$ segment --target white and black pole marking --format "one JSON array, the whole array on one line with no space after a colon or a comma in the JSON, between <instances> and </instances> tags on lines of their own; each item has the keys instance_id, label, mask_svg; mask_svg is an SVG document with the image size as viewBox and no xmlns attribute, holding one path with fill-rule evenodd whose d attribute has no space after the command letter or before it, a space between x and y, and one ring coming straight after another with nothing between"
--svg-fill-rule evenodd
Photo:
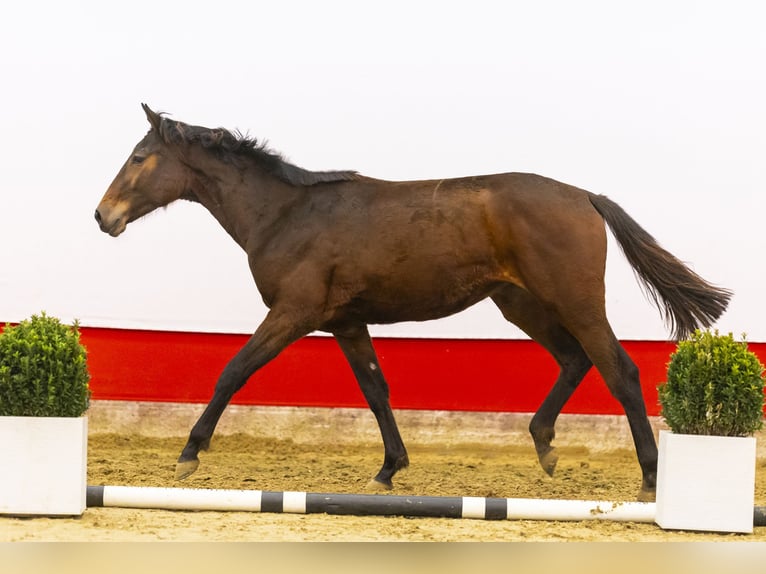
<instances>
[{"instance_id":1,"label":"white and black pole marking","mask_svg":"<svg viewBox=\"0 0 766 574\"><path fill-rule=\"evenodd\" d=\"M287 491L279 492L251 490L201 489L115 486L87 486L87 507L115 507L186 510L237 511L280 513L355 515L462 518L494 520L509 519L531 519L573 521L599 519L617 521L654 522L655 508L654 503L467 497L412 496L373 494L324 494Z\"/></svg>"}]
</instances>

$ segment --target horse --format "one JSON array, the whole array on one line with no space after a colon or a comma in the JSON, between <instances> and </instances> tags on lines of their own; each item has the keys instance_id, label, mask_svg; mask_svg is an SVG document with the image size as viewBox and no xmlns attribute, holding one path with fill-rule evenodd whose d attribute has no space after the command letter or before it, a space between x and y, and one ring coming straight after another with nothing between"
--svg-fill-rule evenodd
<instances>
[{"instance_id":1,"label":"horse","mask_svg":"<svg viewBox=\"0 0 766 574\"><path fill-rule=\"evenodd\" d=\"M558 414L593 365L627 416L642 476L638 500L653 500L656 488L657 448L640 387L638 369L619 342L608 321L605 308L606 226L610 229L648 297L656 305L675 338L684 338L697 328L710 326L725 310L733 293L707 282L666 250L616 203L607 197L532 173L508 173L422 181L388 181L364 176L355 171L310 171L293 164L255 138L222 128L207 128L176 121L141 104L151 128L133 150L99 203L94 216L102 231L116 238L136 219L180 199L202 204L246 253L251 273L268 312L249 340L226 365L216 383L212 397L192 429L175 467L179 481L195 472L227 404L252 375L297 339L317 331L330 333L338 343L379 426L384 452L383 464L369 485L391 490L395 473L410 463L389 402L389 391L369 334L368 325L431 320L451 315L490 297L504 317L549 351L561 369L556 380L528 425L540 466L552 477L559 458L552 445Z\"/></svg>"}]
</instances>

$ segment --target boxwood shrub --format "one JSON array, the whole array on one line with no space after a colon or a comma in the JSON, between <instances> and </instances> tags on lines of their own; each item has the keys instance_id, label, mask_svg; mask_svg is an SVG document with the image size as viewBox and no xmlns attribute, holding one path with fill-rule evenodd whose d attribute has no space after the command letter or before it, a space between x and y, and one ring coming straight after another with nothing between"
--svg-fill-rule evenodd
<instances>
[{"instance_id":1,"label":"boxwood shrub","mask_svg":"<svg viewBox=\"0 0 766 574\"><path fill-rule=\"evenodd\" d=\"M88 383L90 378L86 361L86 351L80 342L80 336L77 321L71 326L64 325L57 319L42 313L15 325L6 325L0 336L0 416L78 417L83 415L89 406L90 394Z\"/></svg>"},{"instance_id":2,"label":"boxwood shrub","mask_svg":"<svg viewBox=\"0 0 766 574\"><path fill-rule=\"evenodd\" d=\"M658 390L661 413L671 430L675 433L729 436L749 436L762 427L764 402L764 367L753 352L748 349L744 334L741 341L735 340L731 333L724 335L714 332L697 330L689 339L678 343L676 351L671 355L667 370L667 381L659 385Z\"/></svg>"}]
</instances>

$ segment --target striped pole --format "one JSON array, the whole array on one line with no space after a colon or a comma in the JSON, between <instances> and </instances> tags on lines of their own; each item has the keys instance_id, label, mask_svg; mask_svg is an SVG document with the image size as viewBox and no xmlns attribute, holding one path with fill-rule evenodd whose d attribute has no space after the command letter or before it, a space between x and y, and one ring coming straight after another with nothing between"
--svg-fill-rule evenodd
<instances>
[{"instance_id":1,"label":"striped pole","mask_svg":"<svg viewBox=\"0 0 766 574\"><path fill-rule=\"evenodd\" d=\"M115 486L87 486L86 507L112 507L179 510L238 511L305 514L320 513L339 515L364 515L451 518L569 521L600 520L653 523L655 518L656 503L542 499L460 497L383 495L379 494L325 494L289 491L236 490ZM766 507L754 507L754 526L766 526Z\"/></svg>"},{"instance_id":2,"label":"striped pole","mask_svg":"<svg viewBox=\"0 0 766 574\"><path fill-rule=\"evenodd\" d=\"M509 519L529 519L574 521L599 519L617 521L654 522L655 507L652 503L503 498L418 496L371 494L324 494L288 491L280 492L253 490L202 489L116 486L87 486L87 507L115 507L187 510L238 511L311 514L320 513L339 515L364 515L461 518L494 520Z\"/></svg>"}]
</instances>

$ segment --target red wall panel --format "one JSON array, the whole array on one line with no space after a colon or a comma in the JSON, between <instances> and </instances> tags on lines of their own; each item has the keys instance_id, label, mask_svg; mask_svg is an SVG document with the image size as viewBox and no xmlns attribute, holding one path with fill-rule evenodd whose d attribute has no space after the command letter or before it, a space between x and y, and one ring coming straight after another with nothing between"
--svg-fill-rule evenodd
<instances>
[{"instance_id":1,"label":"red wall panel","mask_svg":"<svg viewBox=\"0 0 766 574\"><path fill-rule=\"evenodd\" d=\"M523 340L460 340L379 338L375 342L382 368L389 383L392 407L407 409L524 412L535 411L551 387L559 371L554 360L535 342ZM248 339L244 335L164 332L82 327L82 341L87 346L93 399L206 403L210 399L217 378L226 363ZM254 375L233 400L234 404L340 407L365 407L365 402L335 341L328 337L306 337L289 347L273 361ZM675 343L652 341L624 341L626 350L640 368L643 392L650 415L659 414L656 387L664 379L667 360L675 347ZM620 406L611 396L597 373L593 368L565 408L563 412L587 414L623 414ZM750 343L750 348L766 360L766 343Z\"/></svg>"}]
</instances>

